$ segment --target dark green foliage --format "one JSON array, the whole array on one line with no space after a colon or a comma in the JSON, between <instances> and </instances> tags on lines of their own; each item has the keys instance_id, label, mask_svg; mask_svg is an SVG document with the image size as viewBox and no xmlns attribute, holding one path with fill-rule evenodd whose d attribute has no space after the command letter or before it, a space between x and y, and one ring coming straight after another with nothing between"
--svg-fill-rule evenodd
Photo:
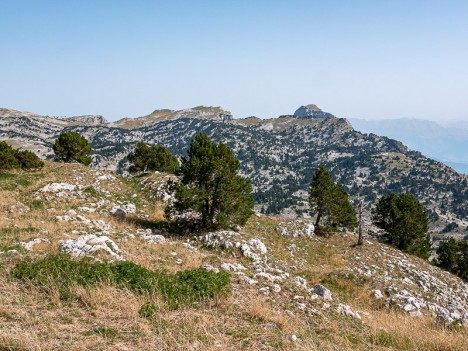
<instances>
[{"instance_id":1,"label":"dark green foliage","mask_svg":"<svg viewBox=\"0 0 468 351\"><path fill-rule=\"evenodd\" d=\"M27 151L18 151L16 155L16 157L18 160L21 166L21 168L26 169L31 169L40 168L44 166L44 162L34 153L26 150Z\"/></svg>"},{"instance_id":2,"label":"dark green foliage","mask_svg":"<svg viewBox=\"0 0 468 351\"><path fill-rule=\"evenodd\" d=\"M201 217L196 221L200 228L207 229L213 229L228 228L235 224L244 225L253 212L253 200L251 194L252 188L250 182L245 178L238 175L240 163L234 156L231 149L222 143L216 144L209 139L205 134L201 133L193 140L188 151L188 157L182 159L181 174L181 182L174 185L176 202L166 209L166 216L171 217L175 214L181 214L195 210Z\"/></svg>"},{"instance_id":3,"label":"dark green foliage","mask_svg":"<svg viewBox=\"0 0 468 351\"><path fill-rule=\"evenodd\" d=\"M463 279L468 280L468 242L461 240L456 240L452 238L446 241L437 249L437 253L438 257L436 261L435 260L436 265L455 274L459 275Z\"/></svg>"},{"instance_id":4,"label":"dark green foliage","mask_svg":"<svg viewBox=\"0 0 468 351\"><path fill-rule=\"evenodd\" d=\"M442 229L441 233L447 233L453 230L458 228L458 224L456 222L452 222L448 224Z\"/></svg>"},{"instance_id":5,"label":"dark green foliage","mask_svg":"<svg viewBox=\"0 0 468 351\"><path fill-rule=\"evenodd\" d=\"M219 273L209 272L202 268L192 270L182 271L172 275L164 271L152 271L130 262L106 263L93 263L90 259L74 260L67 255L51 255L41 260L35 261L26 260L18 264L11 272L12 277L31 283L45 290L52 288L59 290L61 299L70 299L72 295L72 287L77 285L86 287L101 283L112 283L121 288L125 288L138 293L148 293L159 292L164 297L170 308L176 308L181 304L186 304L222 296L228 293L230 284L230 277L228 273L224 272Z\"/></svg>"},{"instance_id":6,"label":"dark green foliage","mask_svg":"<svg viewBox=\"0 0 468 351\"><path fill-rule=\"evenodd\" d=\"M43 167L44 165L43 161L34 153L30 151L22 151L13 148L5 142L0 142L0 170L19 169L34 169Z\"/></svg>"},{"instance_id":7,"label":"dark green foliage","mask_svg":"<svg viewBox=\"0 0 468 351\"><path fill-rule=\"evenodd\" d=\"M316 223L315 221L316 232L319 233L325 229L321 226L321 222L325 224L326 228L335 228L339 225L353 230L357 223L355 210L349 201L346 191L341 187L334 183L332 176L322 165L316 171L313 177L309 190L309 198L310 212L312 216L316 216Z\"/></svg>"},{"instance_id":8,"label":"dark green foliage","mask_svg":"<svg viewBox=\"0 0 468 351\"><path fill-rule=\"evenodd\" d=\"M54 153L56 154L56 159L63 162L69 163L74 162L81 163L85 165L89 165L93 159L87 155L91 152L91 148L87 139L83 136L78 133L70 131L62 132L56 140L53 146Z\"/></svg>"},{"instance_id":9,"label":"dark green foliage","mask_svg":"<svg viewBox=\"0 0 468 351\"><path fill-rule=\"evenodd\" d=\"M384 241L391 244L401 250L418 256L427 259L429 255L431 244L428 234L428 217L424 208L414 196L410 194L402 194L398 195L394 193L382 197L377 204L373 220L375 225L384 230L385 230Z\"/></svg>"},{"instance_id":10,"label":"dark green foliage","mask_svg":"<svg viewBox=\"0 0 468 351\"><path fill-rule=\"evenodd\" d=\"M148 146L143 142L139 142L136 146L135 151L128 156L128 160L134 164L128 170L133 173L137 172L156 171L171 173L175 173L181 168L177 159L167 148L160 146Z\"/></svg>"}]
</instances>

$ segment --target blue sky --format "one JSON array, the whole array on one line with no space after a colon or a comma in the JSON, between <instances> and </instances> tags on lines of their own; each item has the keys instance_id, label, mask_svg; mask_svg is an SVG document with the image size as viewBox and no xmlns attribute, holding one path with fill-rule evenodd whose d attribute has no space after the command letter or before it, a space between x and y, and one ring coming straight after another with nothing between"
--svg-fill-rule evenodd
<instances>
[{"instance_id":1,"label":"blue sky","mask_svg":"<svg viewBox=\"0 0 468 351\"><path fill-rule=\"evenodd\" d=\"M264 118L292 113L299 105L313 103L339 116L377 119L409 117L437 120L468 119L468 1L394 0L353 1L249 0L198 1L40 0L0 0L0 106L50 115L100 114L111 120L124 117L145 115L158 108L180 109L200 105L222 106L239 118L254 115Z\"/></svg>"}]
</instances>

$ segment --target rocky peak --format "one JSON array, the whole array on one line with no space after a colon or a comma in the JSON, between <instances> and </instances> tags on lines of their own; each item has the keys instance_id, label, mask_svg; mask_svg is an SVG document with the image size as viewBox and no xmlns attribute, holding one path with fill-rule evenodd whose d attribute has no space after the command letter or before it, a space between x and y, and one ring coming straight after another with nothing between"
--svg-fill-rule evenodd
<instances>
[{"instance_id":1,"label":"rocky peak","mask_svg":"<svg viewBox=\"0 0 468 351\"><path fill-rule=\"evenodd\" d=\"M294 117L299 118L335 118L335 116L327 112L324 112L314 104L310 104L308 105L302 106L297 109L294 114Z\"/></svg>"}]
</instances>

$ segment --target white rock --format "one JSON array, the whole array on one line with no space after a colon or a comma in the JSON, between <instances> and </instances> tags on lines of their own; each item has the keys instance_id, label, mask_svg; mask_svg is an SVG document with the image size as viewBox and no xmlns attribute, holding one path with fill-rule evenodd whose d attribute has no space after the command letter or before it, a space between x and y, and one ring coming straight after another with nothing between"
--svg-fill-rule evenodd
<instances>
[{"instance_id":1,"label":"white rock","mask_svg":"<svg viewBox=\"0 0 468 351\"><path fill-rule=\"evenodd\" d=\"M41 243L50 243L50 241L48 239L44 238L37 238L27 242L19 242L18 244L28 251L32 251L34 245Z\"/></svg>"},{"instance_id":2,"label":"white rock","mask_svg":"<svg viewBox=\"0 0 468 351\"><path fill-rule=\"evenodd\" d=\"M337 313L341 315L344 315L352 317L360 320L361 318L358 312L353 311L350 306L343 304L340 303L337 308Z\"/></svg>"},{"instance_id":3,"label":"white rock","mask_svg":"<svg viewBox=\"0 0 468 351\"><path fill-rule=\"evenodd\" d=\"M116 177L113 176L109 174L107 174L97 177L98 180L103 181L111 181L116 180Z\"/></svg>"},{"instance_id":4,"label":"white rock","mask_svg":"<svg viewBox=\"0 0 468 351\"><path fill-rule=\"evenodd\" d=\"M252 239L249 241L249 245L251 245L253 249L261 254L266 254L268 250L267 249L266 245L259 239Z\"/></svg>"},{"instance_id":5,"label":"white rock","mask_svg":"<svg viewBox=\"0 0 468 351\"><path fill-rule=\"evenodd\" d=\"M44 188L39 189L39 192L51 192L55 193L59 192L66 191L70 192L75 190L76 186L71 184L63 183L50 183L43 187Z\"/></svg>"},{"instance_id":6,"label":"white rock","mask_svg":"<svg viewBox=\"0 0 468 351\"><path fill-rule=\"evenodd\" d=\"M384 297L381 291L382 290L377 289L375 290L374 291L374 297L377 299L382 299Z\"/></svg>"},{"instance_id":7,"label":"white rock","mask_svg":"<svg viewBox=\"0 0 468 351\"><path fill-rule=\"evenodd\" d=\"M281 286L278 284L274 284L272 288L274 289L272 290L276 293L279 293L281 290Z\"/></svg>"},{"instance_id":8,"label":"white rock","mask_svg":"<svg viewBox=\"0 0 468 351\"><path fill-rule=\"evenodd\" d=\"M192 244L188 242L184 242L182 245L186 248L190 250L196 251L198 249L192 245L190 245Z\"/></svg>"},{"instance_id":9,"label":"white rock","mask_svg":"<svg viewBox=\"0 0 468 351\"><path fill-rule=\"evenodd\" d=\"M305 289L307 289L307 283L306 279L305 279L302 277L296 276L294 279L294 281L296 285Z\"/></svg>"},{"instance_id":10,"label":"white rock","mask_svg":"<svg viewBox=\"0 0 468 351\"><path fill-rule=\"evenodd\" d=\"M142 238L150 243L163 243L166 241L165 237L161 235L145 234L141 236L143 237Z\"/></svg>"},{"instance_id":11,"label":"white rock","mask_svg":"<svg viewBox=\"0 0 468 351\"><path fill-rule=\"evenodd\" d=\"M222 269L226 271L238 272L239 271L246 270L247 268L240 264L224 263L222 263L220 267Z\"/></svg>"},{"instance_id":12,"label":"white rock","mask_svg":"<svg viewBox=\"0 0 468 351\"><path fill-rule=\"evenodd\" d=\"M211 265L206 264L206 265L203 266L204 269L209 272L212 271L216 273L219 273L219 269L214 267Z\"/></svg>"},{"instance_id":13,"label":"white rock","mask_svg":"<svg viewBox=\"0 0 468 351\"><path fill-rule=\"evenodd\" d=\"M125 259L120 255L122 252L115 243L109 237L105 236L99 236L92 234L88 234L79 237L75 240L70 239L64 240L60 242L60 251L68 253L73 256L80 257L88 255L97 251L102 251L106 252L113 258L121 261Z\"/></svg>"},{"instance_id":14,"label":"white rock","mask_svg":"<svg viewBox=\"0 0 468 351\"><path fill-rule=\"evenodd\" d=\"M323 286L323 285L318 284L314 286L312 290L317 294L325 299L325 300L332 301L332 296L330 290Z\"/></svg>"},{"instance_id":15,"label":"white rock","mask_svg":"<svg viewBox=\"0 0 468 351\"><path fill-rule=\"evenodd\" d=\"M83 206L84 207L78 207L78 210L82 212L91 213L95 212L96 210L93 208L91 208ZM76 212L75 213L76 215Z\"/></svg>"}]
</instances>

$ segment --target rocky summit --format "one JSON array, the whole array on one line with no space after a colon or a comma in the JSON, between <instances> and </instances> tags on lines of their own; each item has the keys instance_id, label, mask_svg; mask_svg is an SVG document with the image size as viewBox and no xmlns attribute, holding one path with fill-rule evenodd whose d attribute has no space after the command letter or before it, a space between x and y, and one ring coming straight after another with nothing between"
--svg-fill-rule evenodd
<instances>
[{"instance_id":1,"label":"rocky summit","mask_svg":"<svg viewBox=\"0 0 468 351\"><path fill-rule=\"evenodd\" d=\"M167 183L174 175L155 173L128 179L109 172L74 164L59 164L46 161L44 168L33 172L15 171L0 174L0 348L6 350L291 350L410 350L425 351L468 350L468 283L416 257L406 254L366 236L363 246L355 246L357 235L352 232L340 232L327 237L316 236L311 220L255 213L244 226L230 230L198 232L183 236L173 231L163 216L164 209L174 198ZM224 285L223 291L213 290Z\"/></svg>"},{"instance_id":2,"label":"rocky summit","mask_svg":"<svg viewBox=\"0 0 468 351\"><path fill-rule=\"evenodd\" d=\"M268 214L279 214L295 217L307 216L307 190L316 167L322 163L331 171L338 182L345 185L353 199L363 198L367 206L367 219L372 207L380 196L391 191L413 193L429 212L431 221L430 228L435 238L449 234L464 238L468 224L468 176L460 174L444 164L426 157L418 152L412 151L398 141L373 134L365 134L354 130L347 120L322 111L315 104L298 107L294 114L266 119L253 117L238 119L220 107L209 107L201 106L177 111L166 109L156 110L148 115L136 118L126 118L113 122L107 122L100 116L57 118L12 110L0 109L0 139L8 141L15 146L33 150L44 158L52 158L52 144L62 130L71 130L83 134L91 143L93 160L92 167L103 170L109 170L125 175L128 167L127 157L138 141L165 146L178 156L184 156L193 137L199 132L203 132L216 142L222 141L234 150L235 155L241 162L241 172L252 181L257 212Z\"/></svg>"}]
</instances>

